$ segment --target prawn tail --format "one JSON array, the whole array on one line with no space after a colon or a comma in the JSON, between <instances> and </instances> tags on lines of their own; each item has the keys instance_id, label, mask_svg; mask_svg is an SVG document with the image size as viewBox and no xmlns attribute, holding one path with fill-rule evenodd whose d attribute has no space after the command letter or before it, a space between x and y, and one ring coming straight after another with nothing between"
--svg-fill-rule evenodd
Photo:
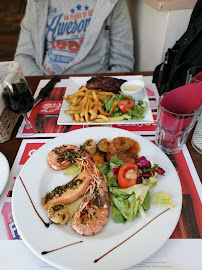
<instances>
[{"instance_id":1,"label":"prawn tail","mask_svg":"<svg viewBox=\"0 0 202 270\"><path fill-rule=\"evenodd\" d=\"M107 223L109 214L109 210L110 202L108 191L107 182L106 178L100 175L99 181L96 182L92 181L89 187L89 196L84 198L76 211L73 215L71 221L72 228L79 234L88 236L97 234L97 233L101 232Z\"/></svg>"}]
</instances>

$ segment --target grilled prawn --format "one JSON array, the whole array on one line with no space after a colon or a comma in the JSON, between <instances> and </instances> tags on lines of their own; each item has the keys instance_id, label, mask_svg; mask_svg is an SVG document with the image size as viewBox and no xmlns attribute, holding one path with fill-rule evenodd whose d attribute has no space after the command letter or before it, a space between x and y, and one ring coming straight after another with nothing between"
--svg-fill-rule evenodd
<instances>
[{"instance_id":1,"label":"grilled prawn","mask_svg":"<svg viewBox=\"0 0 202 270\"><path fill-rule=\"evenodd\" d=\"M84 198L76 211L73 215L71 221L72 228L78 233L82 235L89 236L94 235L100 232L104 228L108 221L110 201L109 197L107 181L105 176L97 172L97 177L90 183L89 190L89 195Z\"/></svg>"},{"instance_id":2,"label":"grilled prawn","mask_svg":"<svg viewBox=\"0 0 202 270\"><path fill-rule=\"evenodd\" d=\"M69 204L75 201L84 195L89 186L92 177L88 172L89 164L93 163L92 162L90 156L84 151L77 147L73 145L62 145L62 146L54 148L48 155L47 161L49 166L55 170L60 170L64 169L68 167L73 163L79 167L80 171L77 177L72 180L64 185L56 187L55 189L47 193L43 198L42 196L41 203L47 211L49 207L54 204L65 204L63 205Z\"/></svg>"},{"instance_id":3,"label":"grilled prawn","mask_svg":"<svg viewBox=\"0 0 202 270\"><path fill-rule=\"evenodd\" d=\"M41 203L47 211L51 204L52 205L57 203L58 204L65 204L63 205L69 204L75 201L81 197L85 194L89 186L91 180L91 176L89 174L86 170L82 170L77 177L76 177L72 180L66 184L61 186L56 187L55 189L50 192L49 192L41 199Z\"/></svg>"},{"instance_id":4,"label":"grilled prawn","mask_svg":"<svg viewBox=\"0 0 202 270\"><path fill-rule=\"evenodd\" d=\"M53 169L57 171L60 170L62 170L69 167L72 163L76 163L76 159L79 158L84 157L84 151L83 151L79 148L77 146L71 145L61 145L63 146L56 147L48 154L47 161L48 165Z\"/></svg>"},{"instance_id":5,"label":"grilled prawn","mask_svg":"<svg viewBox=\"0 0 202 270\"><path fill-rule=\"evenodd\" d=\"M75 213L73 215L71 220L72 228L78 233L82 235L95 235L101 231L107 223L109 212L110 201L109 197L107 181L105 176L101 174L88 153L73 145L64 145L54 148L49 154L47 160L49 166L55 170L61 170L67 168L73 163L77 164L81 172L73 180L62 186L58 186L52 191L47 193L41 200L44 208L50 212L53 205L66 205L75 201L84 195L84 197ZM54 219L55 217L55 211L54 213Z\"/></svg>"}]
</instances>

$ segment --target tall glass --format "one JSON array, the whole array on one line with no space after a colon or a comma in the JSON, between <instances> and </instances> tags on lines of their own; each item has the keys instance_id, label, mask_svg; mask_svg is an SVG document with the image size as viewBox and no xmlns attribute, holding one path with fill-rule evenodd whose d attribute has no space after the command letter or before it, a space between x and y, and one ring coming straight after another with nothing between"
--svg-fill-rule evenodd
<instances>
[{"instance_id":1,"label":"tall glass","mask_svg":"<svg viewBox=\"0 0 202 270\"><path fill-rule=\"evenodd\" d=\"M201 113L194 131L191 142L193 147L198 153L202 154L202 111ZM201 82L202 84L202 66L196 66L191 68L190 68L187 73L186 84Z\"/></svg>"},{"instance_id":2,"label":"tall glass","mask_svg":"<svg viewBox=\"0 0 202 270\"><path fill-rule=\"evenodd\" d=\"M201 82L202 82L202 66L196 66L191 68L187 71L186 84Z\"/></svg>"},{"instance_id":3,"label":"tall glass","mask_svg":"<svg viewBox=\"0 0 202 270\"><path fill-rule=\"evenodd\" d=\"M35 121L30 122L27 116L27 112L28 112L32 109L33 105L33 98L31 90L26 80L21 72L11 72L4 74L1 78L1 85L3 92L3 98L6 106L12 111L23 116L26 122L25 129L29 135L32 135L39 132L40 130L40 123L39 123Z\"/></svg>"},{"instance_id":4,"label":"tall glass","mask_svg":"<svg viewBox=\"0 0 202 270\"><path fill-rule=\"evenodd\" d=\"M202 154L202 113L201 113L198 121L193 134L191 142L193 147L198 153Z\"/></svg>"},{"instance_id":5,"label":"tall glass","mask_svg":"<svg viewBox=\"0 0 202 270\"><path fill-rule=\"evenodd\" d=\"M156 127L155 142L158 147L163 151L168 154L171 154L178 153L181 151L183 144L185 144L192 128L193 128L196 121L200 112L200 109L197 110L191 113L183 114L178 113L174 113L166 109L161 103L162 100L166 94L166 93L160 97L158 106L158 110Z\"/></svg>"}]
</instances>

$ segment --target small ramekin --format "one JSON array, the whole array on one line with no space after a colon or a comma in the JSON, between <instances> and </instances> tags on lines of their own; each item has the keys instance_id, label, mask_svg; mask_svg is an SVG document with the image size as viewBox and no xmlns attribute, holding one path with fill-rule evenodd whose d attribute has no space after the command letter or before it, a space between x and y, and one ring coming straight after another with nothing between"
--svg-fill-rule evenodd
<instances>
[{"instance_id":1,"label":"small ramekin","mask_svg":"<svg viewBox=\"0 0 202 270\"><path fill-rule=\"evenodd\" d=\"M144 97L145 83L143 81L139 80L131 80L129 81L128 81L122 84L120 88L122 92L124 95L128 95L132 96L132 98L136 100L140 100ZM136 85L142 87L138 90L134 91L126 91L125 92L124 87L127 86L130 85Z\"/></svg>"}]
</instances>

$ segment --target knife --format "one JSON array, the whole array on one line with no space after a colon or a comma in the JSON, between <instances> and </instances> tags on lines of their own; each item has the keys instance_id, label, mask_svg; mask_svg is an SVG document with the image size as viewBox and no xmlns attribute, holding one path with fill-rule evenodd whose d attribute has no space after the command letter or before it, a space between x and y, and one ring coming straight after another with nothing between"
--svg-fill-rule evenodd
<instances>
[{"instance_id":1,"label":"knife","mask_svg":"<svg viewBox=\"0 0 202 270\"><path fill-rule=\"evenodd\" d=\"M34 99L33 106L34 107L46 96L47 96L50 91L54 88L55 84L61 80L59 76L54 76L40 92L38 96Z\"/></svg>"}]
</instances>

